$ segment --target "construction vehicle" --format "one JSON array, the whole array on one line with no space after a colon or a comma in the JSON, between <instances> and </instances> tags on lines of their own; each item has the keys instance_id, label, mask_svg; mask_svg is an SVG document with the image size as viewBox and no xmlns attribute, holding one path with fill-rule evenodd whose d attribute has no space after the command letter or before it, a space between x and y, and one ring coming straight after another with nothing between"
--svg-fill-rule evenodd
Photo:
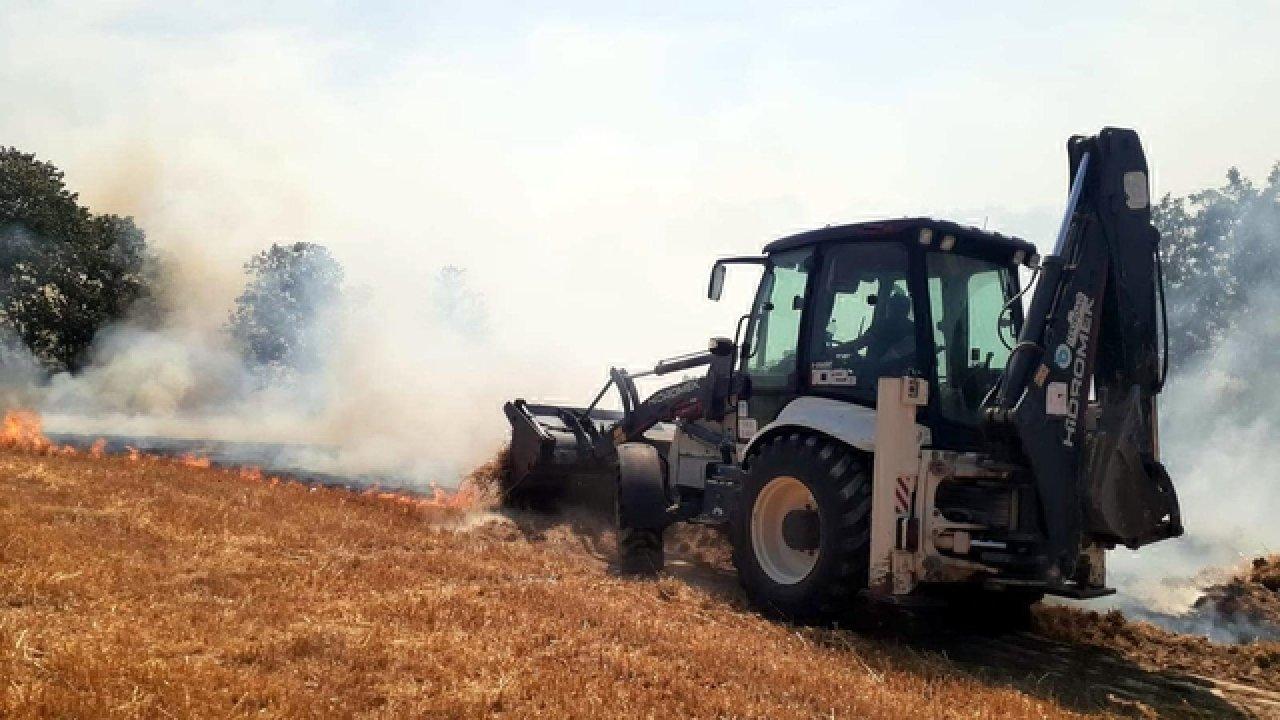
<instances>
[{"instance_id":1,"label":"construction vehicle","mask_svg":"<svg viewBox=\"0 0 1280 720\"><path fill-rule=\"evenodd\" d=\"M1159 457L1157 405L1168 364L1159 232L1152 226L1145 154L1135 131L1107 127L1097 135L1069 139L1069 196L1054 250L1042 259L1029 241L924 217L824 227L771 242L759 256L721 258L712 267L708 296L718 301L729 266L756 265L764 269L753 306L738 322L734 338L714 338L706 351L665 360L643 374L614 369L601 393L585 407L539 405L516 399L504 407L513 428L508 492L513 499L594 493L614 499L621 570L650 572L663 566L662 532L678 521L726 528L740 580L754 604L792 619L820 620L840 614L859 596L906 602L961 588L1001 607L1022 607L1047 594L1086 599L1115 592L1106 586L1105 551L1120 544L1133 548L1182 534L1177 494ZM706 367L705 373L639 399L635 379ZM621 396L620 412L597 407L611 387ZM1020 271L1034 275L1034 290L1024 308Z\"/></svg>"}]
</instances>

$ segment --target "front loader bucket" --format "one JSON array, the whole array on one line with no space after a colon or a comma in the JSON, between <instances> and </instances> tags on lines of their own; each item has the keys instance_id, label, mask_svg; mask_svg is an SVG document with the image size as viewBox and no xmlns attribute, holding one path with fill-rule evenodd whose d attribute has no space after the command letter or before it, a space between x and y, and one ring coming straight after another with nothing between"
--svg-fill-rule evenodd
<instances>
[{"instance_id":1,"label":"front loader bucket","mask_svg":"<svg viewBox=\"0 0 1280 720\"><path fill-rule=\"evenodd\" d=\"M616 460L606 433L608 428L623 416L618 412L595 409L583 421L581 408L530 404L521 399L504 404L504 411L512 427L509 472L503 488L504 503L546 510L558 503L581 505L596 508L612 507L616 475Z\"/></svg>"}]
</instances>

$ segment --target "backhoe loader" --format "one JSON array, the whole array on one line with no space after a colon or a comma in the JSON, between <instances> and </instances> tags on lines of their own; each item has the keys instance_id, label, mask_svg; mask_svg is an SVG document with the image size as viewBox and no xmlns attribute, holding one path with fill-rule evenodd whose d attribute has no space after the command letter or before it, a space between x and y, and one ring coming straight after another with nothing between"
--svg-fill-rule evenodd
<instances>
[{"instance_id":1,"label":"backhoe loader","mask_svg":"<svg viewBox=\"0 0 1280 720\"><path fill-rule=\"evenodd\" d=\"M580 408L511 401L503 408L513 428L508 498L545 500L591 494L611 500L617 522L620 569L629 572L656 572L663 564L663 532L675 522L717 525L728 531L740 580L755 605L793 619L817 621L837 616L859 597L905 602L952 588L987 594L993 607L1030 604L1046 594L1087 599L1107 594L1105 552L1121 544L1133 548L1182 534L1180 512L1172 482L1159 459L1157 403L1168 364L1159 232L1152 226L1147 163L1136 132L1106 127L1095 136L1073 136L1068 143L1069 187L1064 218L1051 253L1042 258L1026 240L930 218L905 218L827 227L775 240L760 255L724 257L712 266L707 296L718 301L730 267L756 265L763 271L753 304L730 337L712 338L706 351L671 358L640 374L614 368L595 400ZM702 373L640 399L636 378L695 370ZM620 411L598 407L611 388L620 395ZM1034 277L1024 291L1021 274Z\"/></svg>"}]
</instances>

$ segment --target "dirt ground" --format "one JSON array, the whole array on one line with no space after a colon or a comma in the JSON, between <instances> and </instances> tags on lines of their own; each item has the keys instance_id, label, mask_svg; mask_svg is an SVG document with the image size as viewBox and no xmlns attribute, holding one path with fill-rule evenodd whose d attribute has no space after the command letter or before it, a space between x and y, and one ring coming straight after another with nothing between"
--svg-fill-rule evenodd
<instances>
[{"instance_id":1,"label":"dirt ground","mask_svg":"<svg viewBox=\"0 0 1280 720\"><path fill-rule=\"evenodd\" d=\"M0 714L7 718L88 717L401 717L1060 718L1103 715L1213 717L1270 716L1275 698L1260 690L1198 680L1196 669L1120 648L1123 632L1084 633L1053 615L1043 629L1058 641L1024 634L1002 637L800 628L769 621L744 605L713 533L676 533L670 540L671 570L655 581L636 581L613 574L609 533L587 518L509 517L478 509L296 485L168 460L42 456L4 450L0 462ZM1222 665L1220 675L1275 689L1275 670L1254 660L1260 674Z\"/></svg>"}]
</instances>

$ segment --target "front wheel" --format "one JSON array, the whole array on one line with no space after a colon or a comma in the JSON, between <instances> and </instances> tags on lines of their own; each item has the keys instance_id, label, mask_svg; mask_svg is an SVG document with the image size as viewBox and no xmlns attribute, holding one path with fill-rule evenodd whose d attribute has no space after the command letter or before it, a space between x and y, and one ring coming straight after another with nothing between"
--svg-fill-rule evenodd
<instances>
[{"instance_id":1,"label":"front wheel","mask_svg":"<svg viewBox=\"0 0 1280 720\"><path fill-rule=\"evenodd\" d=\"M664 564L663 531L669 523L668 510L670 503L662 460L656 448L645 443L631 442L617 446L618 476L615 498L615 509L619 570L624 575L649 575L662 570Z\"/></svg>"},{"instance_id":2,"label":"front wheel","mask_svg":"<svg viewBox=\"0 0 1280 720\"><path fill-rule=\"evenodd\" d=\"M733 529L734 560L741 582L750 600L759 607L793 621L814 622L832 619L848 609L859 591L867 586L870 554L871 488L870 468L862 455L836 441L798 432L770 439L750 463Z\"/></svg>"}]
</instances>

